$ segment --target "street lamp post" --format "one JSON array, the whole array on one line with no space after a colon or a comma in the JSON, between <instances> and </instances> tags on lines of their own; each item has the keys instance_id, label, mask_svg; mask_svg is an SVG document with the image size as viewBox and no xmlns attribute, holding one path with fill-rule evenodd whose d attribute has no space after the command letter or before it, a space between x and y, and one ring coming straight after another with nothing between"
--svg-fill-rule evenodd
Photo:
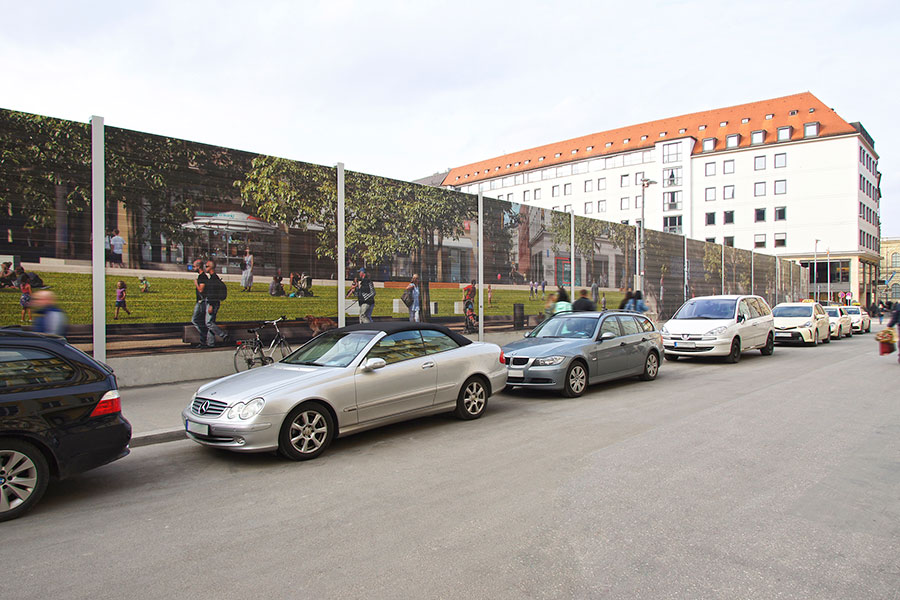
<instances>
[{"instance_id":1,"label":"street lamp post","mask_svg":"<svg viewBox=\"0 0 900 600\"><path fill-rule=\"evenodd\" d=\"M820 240L816 238L814 248L814 262L813 266L814 276L814 298L817 303L819 299L818 296L817 273L817 246Z\"/></svg>"},{"instance_id":2,"label":"street lamp post","mask_svg":"<svg viewBox=\"0 0 900 600\"><path fill-rule=\"evenodd\" d=\"M639 273L641 290L643 291L645 287L644 277L645 269L645 191L649 186L658 183L648 178L645 177L641 179L641 214L640 237L640 269Z\"/></svg>"}]
</instances>

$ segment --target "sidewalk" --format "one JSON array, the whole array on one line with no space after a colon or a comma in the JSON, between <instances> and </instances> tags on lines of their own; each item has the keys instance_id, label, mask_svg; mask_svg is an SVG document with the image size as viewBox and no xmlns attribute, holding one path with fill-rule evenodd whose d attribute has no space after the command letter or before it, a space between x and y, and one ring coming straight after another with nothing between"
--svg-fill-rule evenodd
<instances>
[{"instance_id":1,"label":"sidewalk","mask_svg":"<svg viewBox=\"0 0 900 600\"><path fill-rule=\"evenodd\" d=\"M192 354L177 355L174 359L189 366L188 373L209 374L207 378L149 385L127 386L124 382L141 380L141 371L147 372L160 368L172 371L180 368L174 364L163 365L158 361L140 365L141 356L129 360L110 359L119 380L123 415L132 423L133 430L131 447L136 447L178 440L185 438L184 427L181 418L181 413L199 387L208 382L233 373L232 352L207 352L198 354L199 360L191 361ZM486 333L485 340L502 346L522 337L524 332ZM127 373L131 370L140 372Z\"/></svg>"}]
</instances>

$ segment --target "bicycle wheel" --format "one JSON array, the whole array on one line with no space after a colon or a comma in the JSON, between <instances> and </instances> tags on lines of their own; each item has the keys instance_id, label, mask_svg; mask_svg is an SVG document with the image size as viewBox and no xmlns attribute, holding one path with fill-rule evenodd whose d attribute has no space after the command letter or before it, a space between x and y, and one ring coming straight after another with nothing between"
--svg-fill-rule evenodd
<instances>
[{"instance_id":1,"label":"bicycle wheel","mask_svg":"<svg viewBox=\"0 0 900 600\"><path fill-rule=\"evenodd\" d=\"M281 358L284 358L292 352L290 345L283 339L279 343L277 347L279 352L280 352ZM274 357L274 352L273 355Z\"/></svg>"},{"instance_id":2,"label":"bicycle wheel","mask_svg":"<svg viewBox=\"0 0 900 600\"><path fill-rule=\"evenodd\" d=\"M252 368L258 364L258 359L253 349L248 345L241 345L236 350L234 354L234 364L236 372L242 372Z\"/></svg>"}]
</instances>

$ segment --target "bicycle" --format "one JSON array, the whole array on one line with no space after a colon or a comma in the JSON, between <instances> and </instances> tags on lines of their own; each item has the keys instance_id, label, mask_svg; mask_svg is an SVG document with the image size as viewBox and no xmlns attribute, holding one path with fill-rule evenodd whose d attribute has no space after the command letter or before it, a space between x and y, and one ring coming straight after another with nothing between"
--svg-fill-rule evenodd
<instances>
[{"instance_id":1,"label":"bicycle","mask_svg":"<svg viewBox=\"0 0 900 600\"><path fill-rule=\"evenodd\" d=\"M248 370L256 366L264 366L273 363L276 351L280 352L282 359L293 351L278 327L277 323L286 319L285 315L273 321L264 321L262 325L256 328L246 330L256 336L248 340L238 340L234 358L235 371L240 372ZM270 325L275 328L275 335L270 344L266 347L260 338L259 331Z\"/></svg>"}]
</instances>

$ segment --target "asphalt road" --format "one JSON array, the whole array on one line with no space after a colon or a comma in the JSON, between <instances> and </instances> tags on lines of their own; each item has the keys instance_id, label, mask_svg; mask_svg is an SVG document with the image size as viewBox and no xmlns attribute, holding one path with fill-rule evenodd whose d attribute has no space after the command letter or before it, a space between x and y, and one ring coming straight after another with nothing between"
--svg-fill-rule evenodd
<instances>
[{"instance_id":1,"label":"asphalt road","mask_svg":"<svg viewBox=\"0 0 900 600\"><path fill-rule=\"evenodd\" d=\"M128 458L52 487L41 504L27 517L0 525L1 598L196 598L897 598L900 593L900 371L895 355L879 358L872 334L813 348L777 348L772 358L750 353L736 366L710 361L665 362L656 382L628 381L598 386L576 401L528 393L495 395L483 419L464 423L441 415L337 440L326 456L307 463L292 463L270 455L240 455L208 450L186 441L136 448Z\"/></svg>"}]
</instances>

